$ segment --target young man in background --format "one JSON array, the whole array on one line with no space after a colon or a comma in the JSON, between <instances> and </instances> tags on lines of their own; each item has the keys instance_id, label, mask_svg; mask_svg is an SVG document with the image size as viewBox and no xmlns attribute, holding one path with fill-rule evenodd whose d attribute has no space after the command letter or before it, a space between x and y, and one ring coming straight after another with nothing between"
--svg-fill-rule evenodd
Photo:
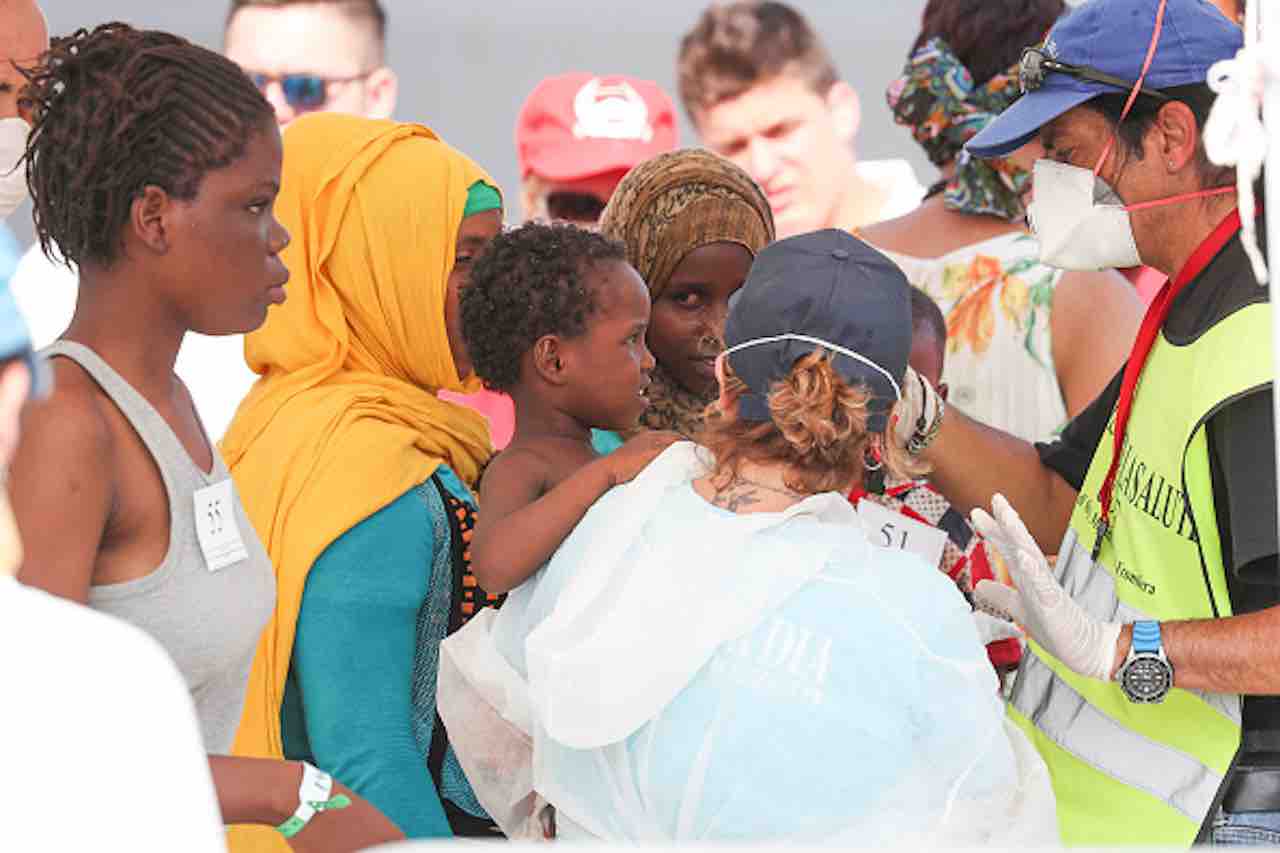
<instances>
[{"instance_id":1,"label":"young man in background","mask_svg":"<svg viewBox=\"0 0 1280 853\"><path fill-rule=\"evenodd\" d=\"M678 61L678 87L684 107L705 146L745 169L764 189L772 207L779 238L825 228L852 229L905 214L918 205L924 192L908 162L902 160L858 161L855 144L862 114L858 94L839 74L832 59L805 17L784 3L742 0L709 7L682 41Z\"/></svg>"}]
</instances>

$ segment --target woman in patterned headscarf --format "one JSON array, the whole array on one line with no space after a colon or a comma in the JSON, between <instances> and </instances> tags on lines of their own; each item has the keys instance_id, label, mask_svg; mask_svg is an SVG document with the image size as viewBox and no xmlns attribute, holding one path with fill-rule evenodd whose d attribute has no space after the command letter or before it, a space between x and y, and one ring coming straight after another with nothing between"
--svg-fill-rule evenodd
<instances>
[{"instance_id":1,"label":"woman in patterned headscarf","mask_svg":"<svg viewBox=\"0 0 1280 853\"><path fill-rule=\"evenodd\" d=\"M1040 42L1065 7L1063 0L928 0L920 32L902 75L888 87L887 98L897 122L907 128L942 175L918 209L902 217L862 229L859 235L883 251L903 269L911 283L937 302L947 319L946 381L953 405L979 420L1034 442L1049 436L1096 397L1124 361L1141 316L1141 306L1125 280L1114 272L1066 273L1040 263L1037 240L1026 230L1023 194L1030 186L1031 146L999 161L970 158L963 146L1020 95L1016 64L1024 47Z\"/></svg>"},{"instance_id":2,"label":"woman in patterned headscarf","mask_svg":"<svg viewBox=\"0 0 1280 853\"><path fill-rule=\"evenodd\" d=\"M675 431L691 437L700 428L703 411L717 396L713 362L723 349L723 333L729 298L742 285L756 253L774 239L774 224L767 199L752 179L736 165L707 151L688 149L658 155L632 169L618 186L601 218L602 233L625 244L629 262L647 282L653 303L647 343L657 362L647 394L651 404L641 420L642 427ZM607 450L608 442L597 442L597 446Z\"/></svg>"}]
</instances>

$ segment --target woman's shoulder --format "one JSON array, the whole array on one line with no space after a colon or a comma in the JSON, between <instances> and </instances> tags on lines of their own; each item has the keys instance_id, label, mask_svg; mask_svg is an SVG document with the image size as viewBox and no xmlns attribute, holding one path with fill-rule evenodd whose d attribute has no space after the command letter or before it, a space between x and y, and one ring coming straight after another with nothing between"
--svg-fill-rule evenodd
<instances>
[{"instance_id":1,"label":"woman's shoulder","mask_svg":"<svg viewBox=\"0 0 1280 853\"><path fill-rule=\"evenodd\" d=\"M106 394L88 372L76 362L63 358L52 358L50 362L52 378L52 388L47 398L29 403L24 412L27 434L45 435L68 448L96 452L108 449L112 438L107 412L110 401Z\"/></svg>"},{"instance_id":2,"label":"woman's shoulder","mask_svg":"<svg viewBox=\"0 0 1280 853\"><path fill-rule=\"evenodd\" d=\"M833 549L818 581L872 593L887 601L911 604L933 599L965 605L954 583L945 575L918 555L907 551L871 545L860 529L841 534L850 540L859 539L865 547Z\"/></svg>"},{"instance_id":3,"label":"woman's shoulder","mask_svg":"<svg viewBox=\"0 0 1280 853\"><path fill-rule=\"evenodd\" d=\"M317 559L317 566L324 562L366 561L373 554L398 557L407 556L429 558L436 546L438 521L445 519L445 494L469 505L475 503L472 495L460 478L447 465L441 465L429 479L408 489L384 506L351 527L334 541Z\"/></svg>"},{"instance_id":4,"label":"woman's shoulder","mask_svg":"<svg viewBox=\"0 0 1280 853\"><path fill-rule=\"evenodd\" d=\"M949 211L937 205L925 205L903 216L859 229L854 234L901 263L905 261L920 264L935 264L955 255L965 253L977 247L1029 236L1023 227L989 217L975 216Z\"/></svg>"}]
</instances>

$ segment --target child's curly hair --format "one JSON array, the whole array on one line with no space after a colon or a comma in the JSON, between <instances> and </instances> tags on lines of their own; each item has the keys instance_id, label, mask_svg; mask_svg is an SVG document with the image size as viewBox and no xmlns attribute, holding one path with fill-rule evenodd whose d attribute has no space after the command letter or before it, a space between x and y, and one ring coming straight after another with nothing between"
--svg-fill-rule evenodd
<instances>
[{"instance_id":1,"label":"child's curly hair","mask_svg":"<svg viewBox=\"0 0 1280 853\"><path fill-rule=\"evenodd\" d=\"M588 317L597 309L587 283L588 272L599 263L626 260L625 246L596 233L565 224L528 223L495 238L473 265L468 283L460 291L462 333L476 373L488 388L505 392L519 383L521 358L541 336L554 334L569 338L585 333Z\"/></svg>"},{"instance_id":2,"label":"child's curly hair","mask_svg":"<svg viewBox=\"0 0 1280 853\"><path fill-rule=\"evenodd\" d=\"M867 429L869 392L861 385L848 385L835 371L826 352L820 348L795 362L788 377L775 383L767 397L772 420L764 422L743 421L737 413L736 399L747 389L725 360L724 406L714 402L708 409L699 442L715 455L714 479L724 484L735 477L742 462L788 466L787 488L809 494L846 489L863 474L865 453L873 435ZM926 468L890 439L883 442L885 474L898 480L922 475Z\"/></svg>"}]
</instances>

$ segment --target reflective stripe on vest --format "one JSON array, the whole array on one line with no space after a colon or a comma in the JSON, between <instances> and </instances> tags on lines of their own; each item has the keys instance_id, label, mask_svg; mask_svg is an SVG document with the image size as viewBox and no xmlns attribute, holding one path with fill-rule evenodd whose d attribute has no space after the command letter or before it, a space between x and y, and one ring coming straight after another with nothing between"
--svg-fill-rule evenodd
<instances>
[{"instance_id":1,"label":"reflective stripe on vest","mask_svg":"<svg viewBox=\"0 0 1280 853\"><path fill-rule=\"evenodd\" d=\"M1236 310L1190 344L1174 345L1162 335L1154 345L1137 390L1111 508L1112 526L1095 564L1091 558L1099 509L1096 497L1112 453L1111 424L1096 450L1057 558L1056 575L1073 599L1097 619L1109 621L1196 619L1230 615L1204 423L1227 402L1270 382L1270 309L1263 303ZM1068 845L1190 844L1211 807L1240 741L1241 698L1174 689L1160 705L1129 704L1116 684L1079 677L1033 642L1021 663L1009 715L1031 738L1048 766L1058 802L1060 832Z\"/></svg>"},{"instance_id":2,"label":"reflective stripe on vest","mask_svg":"<svg viewBox=\"0 0 1280 853\"><path fill-rule=\"evenodd\" d=\"M1119 723L1090 704L1064 680L1055 678L1053 670L1033 653L1024 657L1011 699L1011 705L1058 745L1081 760L1128 786L1142 790L1166 802L1198 825L1221 784L1222 776L1187 754L1141 737L1135 737Z\"/></svg>"}]
</instances>

